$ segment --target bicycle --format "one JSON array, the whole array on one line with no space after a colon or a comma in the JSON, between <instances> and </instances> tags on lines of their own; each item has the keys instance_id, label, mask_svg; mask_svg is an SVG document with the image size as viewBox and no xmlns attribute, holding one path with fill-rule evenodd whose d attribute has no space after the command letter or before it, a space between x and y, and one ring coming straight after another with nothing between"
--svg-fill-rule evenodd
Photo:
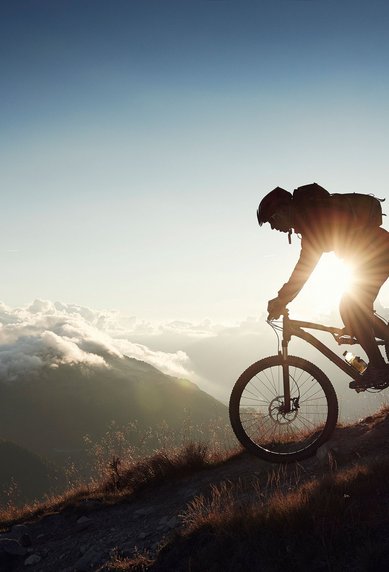
<instances>
[{"instance_id":1,"label":"bicycle","mask_svg":"<svg viewBox=\"0 0 389 572\"><path fill-rule=\"evenodd\" d=\"M282 463L303 460L315 454L318 448L328 440L336 427L338 416L338 402L335 390L330 380L321 369L306 359L288 354L288 344L293 336L300 338L313 346L345 373L354 380L361 382L363 376L354 367L344 360L306 329L310 329L330 333L338 344L357 344L358 340L344 329L311 322L289 319L289 311L284 308L282 325L272 320L266 320L274 329L283 331L281 349L278 345L278 354L258 361L247 368L241 375L235 384L230 397L229 410L231 425L236 436L242 445L250 452L268 461ZM384 346L387 360L389 357L389 325L387 339L376 338L377 345ZM389 386L389 381L368 389L375 391L380 391ZM365 391L362 385L356 391Z\"/></svg>"}]
</instances>

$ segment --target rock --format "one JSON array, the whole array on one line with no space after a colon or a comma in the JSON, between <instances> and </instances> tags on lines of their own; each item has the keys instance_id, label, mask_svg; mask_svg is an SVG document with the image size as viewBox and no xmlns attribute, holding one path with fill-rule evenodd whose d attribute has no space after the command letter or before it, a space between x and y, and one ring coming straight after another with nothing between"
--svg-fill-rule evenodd
<instances>
[{"instance_id":1,"label":"rock","mask_svg":"<svg viewBox=\"0 0 389 572\"><path fill-rule=\"evenodd\" d=\"M154 508L152 507L148 507L146 508L139 509L135 511L134 512L134 516L138 517L139 516L146 516L154 512Z\"/></svg>"},{"instance_id":2,"label":"rock","mask_svg":"<svg viewBox=\"0 0 389 572\"><path fill-rule=\"evenodd\" d=\"M100 562L102 561L104 555L103 552L98 552L93 546L75 563L74 568L77 572L85 572L96 566Z\"/></svg>"},{"instance_id":3,"label":"rock","mask_svg":"<svg viewBox=\"0 0 389 572\"><path fill-rule=\"evenodd\" d=\"M81 531L86 529L90 527L93 523L93 520L90 518L86 516L81 516L77 521L77 531Z\"/></svg>"},{"instance_id":4,"label":"rock","mask_svg":"<svg viewBox=\"0 0 389 572\"><path fill-rule=\"evenodd\" d=\"M16 540L24 547L28 547L32 545L32 540L30 534L30 530L28 526L20 524L13 526L10 531L7 535L2 535L2 538L7 538Z\"/></svg>"},{"instance_id":5,"label":"rock","mask_svg":"<svg viewBox=\"0 0 389 572\"><path fill-rule=\"evenodd\" d=\"M43 515L42 520L43 518L45 525L49 524L50 528L59 526L63 523L64 517L59 513L49 513L51 514Z\"/></svg>"},{"instance_id":6,"label":"rock","mask_svg":"<svg viewBox=\"0 0 389 572\"><path fill-rule=\"evenodd\" d=\"M87 546L89 545L81 545L79 548L80 554L83 555L87 552L89 547Z\"/></svg>"},{"instance_id":7,"label":"rock","mask_svg":"<svg viewBox=\"0 0 389 572\"><path fill-rule=\"evenodd\" d=\"M194 496L198 493L197 492L194 488L190 487L192 488L185 488L179 493L181 497L185 498Z\"/></svg>"},{"instance_id":8,"label":"rock","mask_svg":"<svg viewBox=\"0 0 389 572\"><path fill-rule=\"evenodd\" d=\"M172 516L166 523L167 527L171 529L176 528L179 523L178 519L176 516Z\"/></svg>"},{"instance_id":9,"label":"rock","mask_svg":"<svg viewBox=\"0 0 389 572\"><path fill-rule=\"evenodd\" d=\"M31 554L24 562L25 566L29 566L37 564L41 561L41 557L37 554Z\"/></svg>"},{"instance_id":10,"label":"rock","mask_svg":"<svg viewBox=\"0 0 389 572\"><path fill-rule=\"evenodd\" d=\"M316 452L316 457L321 465L327 465L332 463L335 461L336 445L331 442L327 442L322 445Z\"/></svg>"},{"instance_id":11,"label":"rock","mask_svg":"<svg viewBox=\"0 0 389 572\"><path fill-rule=\"evenodd\" d=\"M150 534L150 532L146 532L148 531L144 532L141 532L139 535L139 539L143 539L142 540L149 536Z\"/></svg>"},{"instance_id":12,"label":"rock","mask_svg":"<svg viewBox=\"0 0 389 572\"><path fill-rule=\"evenodd\" d=\"M0 541L0 553L3 553L14 556L26 556L26 548L21 545L17 540L9 538L2 538Z\"/></svg>"},{"instance_id":13,"label":"rock","mask_svg":"<svg viewBox=\"0 0 389 572\"><path fill-rule=\"evenodd\" d=\"M28 533L24 533L19 537L19 541L22 546L27 547L31 547L32 545L32 541L31 537Z\"/></svg>"},{"instance_id":14,"label":"rock","mask_svg":"<svg viewBox=\"0 0 389 572\"><path fill-rule=\"evenodd\" d=\"M21 537L21 536L25 534L29 534L29 527L26 525L22 524L18 524L11 527L10 536L17 539Z\"/></svg>"},{"instance_id":15,"label":"rock","mask_svg":"<svg viewBox=\"0 0 389 572\"><path fill-rule=\"evenodd\" d=\"M172 529L176 527L178 524L178 520L176 516L174 516L169 518L168 516L163 516L159 521L159 525L157 526L157 530L160 530L166 528Z\"/></svg>"},{"instance_id":16,"label":"rock","mask_svg":"<svg viewBox=\"0 0 389 572\"><path fill-rule=\"evenodd\" d=\"M85 499L80 502L80 506L84 509L88 511L92 511L96 510L101 509L102 505L101 501L89 499Z\"/></svg>"}]
</instances>

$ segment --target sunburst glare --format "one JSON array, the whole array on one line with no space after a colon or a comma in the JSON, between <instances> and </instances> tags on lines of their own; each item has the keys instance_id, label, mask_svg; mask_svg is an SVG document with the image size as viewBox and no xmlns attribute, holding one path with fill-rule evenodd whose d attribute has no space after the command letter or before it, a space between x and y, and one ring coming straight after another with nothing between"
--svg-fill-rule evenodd
<instances>
[{"instance_id":1,"label":"sunburst glare","mask_svg":"<svg viewBox=\"0 0 389 572\"><path fill-rule=\"evenodd\" d=\"M342 294L350 288L353 276L353 270L351 266L346 264L333 253L329 253L322 256L322 257L316 268L310 277L306 292L309 298L310 313L329 313L333 310L337 310Z\"/></svg>"}]
</instances>

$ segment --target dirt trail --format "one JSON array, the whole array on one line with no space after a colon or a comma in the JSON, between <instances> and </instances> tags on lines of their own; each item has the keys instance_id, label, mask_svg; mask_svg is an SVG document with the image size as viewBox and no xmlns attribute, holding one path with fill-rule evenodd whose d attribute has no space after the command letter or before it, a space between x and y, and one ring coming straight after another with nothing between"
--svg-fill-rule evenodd
<instances>
[{"instance_id":1,"label":"dirt trail","mask_svg":"<svg viewBox=\"0 0 389 572\"><path fill-rule=\"evenodd\" d=\"M212 488L226 482L234 484L239 483L238 494L265 501L276 490L293 488L314 477L321 477L329 471L372 457L378 457L389 452L389 413L383 412L352 426L338 428L330 442L322 447L317 456L301 463L284 466L273 465L244 453L223 463L217 467L197 472L189 477L161 484L129 500L112 505L108 505L92 500L81 501L76 507L69 508L14 527L0 536L0 571L18 572L24 570L61 572L97 570L110 561L115 550L122 556L132 557L136 551L142 552L147 551L154 557L160 546L183 526L182 516L191 502L200 495L209 495Z\"/></svg>"}]
</instances>

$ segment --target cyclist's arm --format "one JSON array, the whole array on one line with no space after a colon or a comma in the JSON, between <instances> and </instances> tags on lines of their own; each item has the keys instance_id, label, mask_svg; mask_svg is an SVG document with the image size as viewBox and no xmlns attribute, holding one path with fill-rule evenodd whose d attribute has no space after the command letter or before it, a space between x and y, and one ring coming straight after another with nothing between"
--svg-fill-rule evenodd
<instances>
[{"instance_id":1,"label":"cyclist's arm","mask_svg":"<svg viewBox=\"0 0 389 572\"><path fill-rule=\"evenodd\" d=\"M294 299L300 291L316 266L322 254L322 250L315 249L311 242L307 241L306 242L303 237L301 245L301 250L299 259L289 279L278 292L278 298L286 305Z\"/></svg>"}]
</instances>

